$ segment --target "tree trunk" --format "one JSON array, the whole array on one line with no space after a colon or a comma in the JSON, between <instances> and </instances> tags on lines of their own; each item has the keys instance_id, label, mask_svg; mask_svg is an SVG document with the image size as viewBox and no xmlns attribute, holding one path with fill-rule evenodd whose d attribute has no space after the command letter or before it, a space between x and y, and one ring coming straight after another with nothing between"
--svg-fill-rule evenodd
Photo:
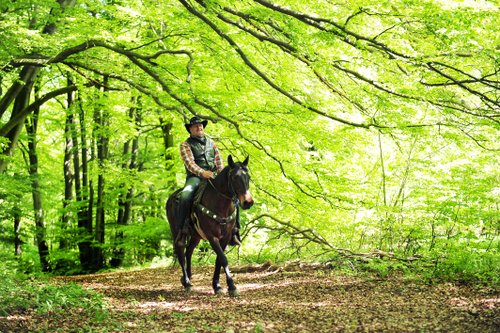
<instances>
[{"instance_id":1,"label":"tree trunk","mask_svg":"<svg viewBox=\"0 0 500 333\"><path fill-rule=\"evenodd\" d=\"M20 235L21 221L21 211L17 204L18 203L16 203L13 209L12 216L13 214L14 222L14 237L15 255L19 257L22 253L22 243Z\"/></svg>"},{"instance_id":2,"label":"tree trunk","mask_svg":"<svg viewBox=\"0 0 500 333\"><path fill-rule=\"evenodd\" d=\"M71 160L74 147L73 139L74 125L74 118L72 109L73 101L73 91L67 94L67 109L65 127L65 147L63 164L65 191L64 189L63 211L61 229L60 249L68 249L68 244L66 234L65 232L71 223L72 217L72 212L70 208L70 205L73 200L73 189L74 175L71 166ZM68 77L68 85L71 85L71 81Z\"/></svg>"},{"instance_id":3,"label":"tree trunk","mask_svg":"<svg viewBox=\"0 0 500 333\"><path fill-rule=\"evenodd\" d=\"M108 151L108 133L109 115L104 104L99 106L94 115L94 120L96 128L97 157L99 166L97 190L96 220L95 227L95 245L93 249L93 263L95 269L100 269L104 267L104 263L103 246L105 242L105 209L104 205L105 199L105 179L103 171L105 167L105 163L107 159ZM107 77L104 81L104 86L107 86Z\"/></svg>"},{"instance_id":4,"label":"tree trunk","mask_svg":"<svg viewBox=\"0 0 500 333\"><path fill-rule=\"evenodd\" d=\"M10 118L11 119L16 118L18 114L22 112L24 108L28 106L32 87L40 68L26 66L21 71L19 81L13 84L7 93L0 102L0 118L14 100L14 104ZM8 140L7 146L2 150L0 150L0 173L6 172L7 164L7 158L1 158L1 154L7 157L12 155L22 129L25 118L23 118L13 129L9 131L6 137Z\"/></svg>"},{"instance_id":5,"label":"tree trunk","mask_svg":"<svg viewBox=\"0 0 500 333\"><path fill-rule=\"evenodd\" d=\"M50 271L50 268L48 260L49 249L45 238L46 232L39 181L38 168L38 161L36 139L37 125L39 110L38 110L26 120L26 128L28 136L29 173L31 180L35 224L36 226L36 239L42 271L46 272Z\"/></svg>"},{"instance_id":6,"label":"tree trunk","mask_svg":"<svg viewBox=\"0 0 500 333\"><path fill-rule=\"evenodd\" d=\"M89 272L92 268L92 255L91 246L92 224L92 202L89 198L89 193L92 193L88 180L88 164L87 133L85 121L85 111L80 107L79 116L79 123L80 143L78 140L78 132L76 129L76 119L73 120L75 129L72 133L72 140L74 145L73 156L74 177L75 189L78 211L77 215L78 219L79 238L78 242L80 263L83 270ZM81 154L81 165L80 162L80 152Z\"/></svg>"},{"instance_id":7,"label":"tree trunk","mask_svg":"<svg viewBox=\"0 0 500 333\"><path fill-rule=\"evenodd\" d=\"M167 170L171 168L173 163L174 157L172 156L171 149L174 145L174 139L173 135L171 131L172 131L173 124L170 122L166 122L161 118L159 118L161 126L164 145L165 151L165 160L167 168Z\"/></svg>"},{"instance_id":8,"label":"tree trunk","mask_svg":"<svg viewBox=\"0 0 500 333\"><path fill-rule=\"evenodd\" d=\"M123 187L128 188L125 194L120 195L118 205L119 206L117 218L117 224L119 228L130 223L132 208L132 201L134 194L134 187L124 182ZM139 141L139 134L137 133L133 139L126 142L123 149L123 157L130 156L129 160L125 160L121 167L124 169L133 170L138 168L137 164ZM115 235L115 248L113 251L113 257L110 264L114 267L118 267L122 265L125 255L125 250L122 245L123 243L123 231L118 230ZM135 107L131 107L128 116L134 122L137 130L141 122L141 111ZM130 150L130 145L132 146Z\"/></svg>"},{"instance_id":9,"label":"tree trunk","mask_svg":"<svg viewBox=\"0 0 500 333\"><path fill-rule=\"evenodd\" d=\"M162 132L164 146L165 158L165 164L166 170L172 170L174 166L174 157L172 151L173 146L174 148L174 138L172 133L172 129L173 125L171 122L166 122L160 117L160 121ZM170 177L165 180L168 188L172 189L176 187L176 182L175 177Z\"/></svg>"}]
</instances>

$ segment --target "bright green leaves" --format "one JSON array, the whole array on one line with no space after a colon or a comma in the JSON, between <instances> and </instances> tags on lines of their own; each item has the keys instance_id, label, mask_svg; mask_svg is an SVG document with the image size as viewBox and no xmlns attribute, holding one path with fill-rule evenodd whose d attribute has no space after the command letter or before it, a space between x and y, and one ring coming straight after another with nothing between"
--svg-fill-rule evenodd
<instances>
[{"instance_id":1,"label":"bright green leaves","mask_svg":"<svg viewBox=\"0 0 500 333\"><path fill-rule=\"evenodd\" d=\"M0 19L0 67L29 53L39 53L44 60L90 40L100 41L44 68L44 93L66 84L66 73L71 73L78 88L79 107L85 110L88 131L94 131L92 113L103 109L110 115L106 131L110 141L110 157L101 169L91 163L91 173L106 175L110 198L106 203L110 220L114 221L117 198L133 186L138 194L134 202L137 221L121 229L127 237L123 246L130 250L142 240L157 242L154 233L165 233L156 217L163 214L163 201L172 190L171 183L182 184L184 177L177 146L187 135L182 122L193 113L211 118L207 133L215 139L225 158L229 153L240 159L251 155L252 185L257 201L254 209L242 215L247 222L262 213L275 217L254 223L276 225L278 220L312 230L345 247L369 250L375 247L415 254L454 241L450 229L459 230L460 237L484 225L491 238L498 190L497 156L486 149L495 149L498 141L498 11L485 0L472 9L467 2L421 1L303 1L134 1L85 1L57 13L53 20L58 25L52 37L29 25L29 19L37 16L39 29L51 10L41 1L27 13L10 9ZM65 100L60 97L42 107L40 139L41 167L49 207L59 207L61 170L54 167L62 157ZM141 170L127 170L121 166L131 155L122 151L125 143L139 136ZM174 147L167 150L175 159L165 164L160 119L173 123ZM1 74L4 93L16 79L15 68ZM127 111L140 105L142 111L140 127L128 118ZM14 168L22 169L22 156L16 154ZM139 214L151 206L156 218ZM265 230L251 242L266 242ZM56 222L60 211L53 209L48 215ZM290 234L288 239L305 245L308 239L295 239ZM102 91L105 81L107 94L98 94L94 84ZM251 249L262 249L263 244L250 244ZM10 110L6 110L2 123L6 123ZM140 94L141 103L133 102Z\"/></svg>"}]
</instances>

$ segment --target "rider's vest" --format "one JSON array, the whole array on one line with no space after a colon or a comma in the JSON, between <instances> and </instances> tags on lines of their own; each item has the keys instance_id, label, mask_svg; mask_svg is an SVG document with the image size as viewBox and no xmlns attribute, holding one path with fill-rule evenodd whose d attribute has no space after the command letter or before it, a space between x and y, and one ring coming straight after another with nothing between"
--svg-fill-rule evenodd
<instances>
[{"instance_id":1,"label":"rider's vest","mask_svg":"<svg viewBox=\"0 0 500 333\"><path fill-rule=\"evenodd\" d=\"M189 137L187 140L191 147L195 162L198 166L205 170L216 171L214 142L211 139L207 138L203 141L197 138ZM188 175L192 175L188 170Z\"/></svg>"}]
</instances>

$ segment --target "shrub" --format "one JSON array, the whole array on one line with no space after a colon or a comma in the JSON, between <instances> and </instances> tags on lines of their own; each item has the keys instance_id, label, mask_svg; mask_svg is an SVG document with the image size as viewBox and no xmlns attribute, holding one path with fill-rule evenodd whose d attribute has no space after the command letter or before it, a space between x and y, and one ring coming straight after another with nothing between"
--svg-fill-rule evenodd
<instances>
[{"instance_id":1,"label":"shrub","mask_svg":"<svg viewBox=\"0 0 500 333\"><path fill-rule=\"evenodd\" d=\"M76 309L93 315L98 318L105 316L105 304L101 295L91 290L86 289L74 283L64 284L59 285L51 282L43 278L32 279L25 276L4 270L0 272L0 278L3 282L0 286L0 315L4 316L16 313L22 313L32 310L40 314L65 312L69 309Z\"/></svg>"}]
</instances>

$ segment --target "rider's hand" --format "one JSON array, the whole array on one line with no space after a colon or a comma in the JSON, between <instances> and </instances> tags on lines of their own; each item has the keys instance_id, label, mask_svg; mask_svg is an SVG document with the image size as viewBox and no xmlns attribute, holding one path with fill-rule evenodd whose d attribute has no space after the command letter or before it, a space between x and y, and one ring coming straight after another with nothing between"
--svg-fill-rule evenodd
<instances>
[{"instance_id":1,"label":"rider's hand","mask_svg":"<svg viewBox=\"0 0 500 333\"><path fill-rule=\"evenodd\" d=\"M206 179L213 179L214 177L214 173L212 171L206 170L201 173L201 176Z\"/></svg>"}]
</instances>

